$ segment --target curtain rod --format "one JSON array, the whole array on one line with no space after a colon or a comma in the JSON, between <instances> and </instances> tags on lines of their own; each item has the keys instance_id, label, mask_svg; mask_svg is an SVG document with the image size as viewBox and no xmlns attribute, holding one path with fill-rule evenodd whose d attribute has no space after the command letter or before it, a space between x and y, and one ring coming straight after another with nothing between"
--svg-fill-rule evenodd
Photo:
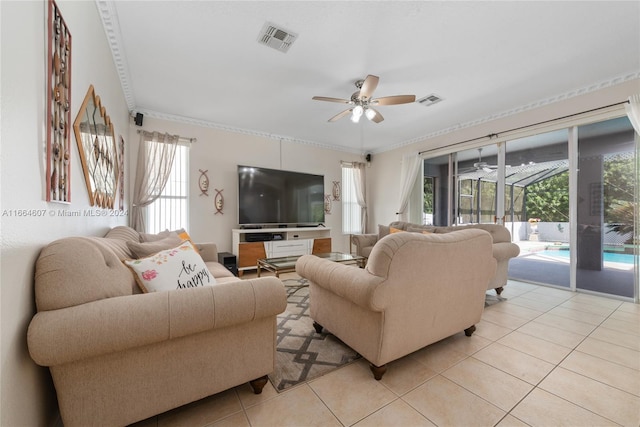
<instances>
[{"instance_id":1,"label":"curtain rod","mask_svg":"<svg viewBox=\"0 0 640 427\"><path fill-rule=\"evenodd\" d=\"M197 142L197 139L195 138L188 138L179 136L179 141L182 142L186 142L193 143ZM139 134L144 133L142 132L153 133L153 132L146 131L144 130L138 129L137 132ZM159 133L160 135L160 132L156 132Z\"/></svg>"},{"instance_id":2,"label":"curtain rod","mask_svg":"<svg viewBox=\"0 0 640 427\"><path fill-rule=\"evenodd\" d=\"M557 121L605 109L629 103L629 100L620 102L596 108L551 119L527 125L514 128L497 133L493 133L486 135L450 144L432 149L420 151L418 154L419 155L433 151L468 143L484 139L486 138L490 140L497 137L501 134L517 131L538 126Z\"/></svg>"}]
</instances>

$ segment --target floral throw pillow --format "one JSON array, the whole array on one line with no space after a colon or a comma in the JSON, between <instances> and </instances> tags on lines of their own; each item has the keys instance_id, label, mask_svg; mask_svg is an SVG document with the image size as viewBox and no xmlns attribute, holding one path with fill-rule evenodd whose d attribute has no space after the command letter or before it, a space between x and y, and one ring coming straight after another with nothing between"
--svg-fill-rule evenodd
<instances>
[{"instance_id":1,"label":"floral throw pillow","mask_svg":"<svg viewBox=\"0 0 640 427\"><path fill-rule=\"evenodd\" d=\"M211 286L217 282L206 266L202 258L195 250L190 241L184 241L177 247L161 251L144 258L133 260L124 260L125 264L134 272L138 284L143 292L154 292L177 289L182 289L205 286Z\"/></svg>"}]
</instances>

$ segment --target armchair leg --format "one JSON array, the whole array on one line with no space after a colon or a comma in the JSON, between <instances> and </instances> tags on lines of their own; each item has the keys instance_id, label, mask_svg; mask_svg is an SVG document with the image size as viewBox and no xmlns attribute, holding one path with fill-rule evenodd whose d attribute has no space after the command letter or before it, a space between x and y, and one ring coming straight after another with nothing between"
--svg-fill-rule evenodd
<instances>
[{"instance_id":1,"label":"armchair leg","mask_svg":"<svg viewBox=\"0 0 640 427\"><path fill-rule=\"evenodd\" d=\"M313 324L314 330L315 328L316 333L320 334L322 332L323 326L318 323L314 321Z\"/></svg>"},{"instance_id":2,"label":"armchair leg","mask_svg":"<svg viewBox=\"0 0 640 427\"><path fill-rule=\"evenodd\" d=\"M476 327L477 326L473 325L468 328L464 330L465 334L467 337L471 337L473 333L476 329Z\"/></svg>"},{"instance_id":3,"label":"armchair leg","mask_svg":"<svg viewBox=\"0 0 640 427\"><path fill-rule=\"evenodd\" d=\"M495 290L498 296L499 295L502 293L503 289L503 287L497 287L499 288L495 288Z\"/></svg>"},{"instance_id":4,"label":"armchair leg","mask_svg":"<svg viewBox=\"0 0 640 427\"><path fill-rule=\"evenodd\" d=\"M385 364L381 366L376 366L370 363L370 368L376 380L381 380L382 376L386 373L387 367L387 365Z\"/></svg>"},{"instance_id":5,"label":"armchair leg","mask_svg":"<svg viewBox=\"0 0 640 427\"><path fill-rule=\"evenodd\" d=\"M252 380L249 382L254 392L254 394L261 394L263 389L266 384L268 380L268 378L265 374L265 376Z\"/></svg>"}]
</instances>

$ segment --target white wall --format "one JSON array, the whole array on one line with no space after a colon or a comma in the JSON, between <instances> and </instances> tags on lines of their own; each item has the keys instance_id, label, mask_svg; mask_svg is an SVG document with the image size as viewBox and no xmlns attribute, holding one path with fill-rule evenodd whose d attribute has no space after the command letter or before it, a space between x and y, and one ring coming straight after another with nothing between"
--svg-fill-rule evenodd
<instances>
[{"instance_id":1,"label":"white wall","mask_svg":"<svg viewBox=\"0 0 640 427\"><path fill-rule=\"evenodd\" d=\"M57 416L57 405L48 369L36 366L29 357L26 340L28 325L35 311L33 283L35 261L42 247L53 240L70 235L103 235L111 226L127 223L127 218L91 217L57 217L58 210L78 210L91 209L75 140L72 136L71 181L71 204L47 203L44 198L45 190L45 55L46 1L1 2L1 101L0 176L1 254L0 258L1 386L0 426L35 426L52 425ZM72 34L72 83L71 116L74 121L90 83L94 86L114 124L116 136L128 133L129 115L96 6L94 2L56 1ZM16 216L19 210L44 210L45 217Z\"/></svg>"},{"instance_id":2,"label":"white wall","mask_svg":"<svg viewBox=\"0 0 640 427\"><path fill-rule=\"evenodd\" d=\"M332 193L333 181L341 181L341 171L340 160L353 161L361 159L358 155L297 143L266 138L259 136L236 133L223 130L158 119L145 116L142 127L131 126L128 143L132 153L129 171L132 186L134 181L134 168L140 137L136 130L165 132L189 138L196 138L197 142L191 144L189 160L190 199L189 224L189 233L196 242L216 242L219 251L232 251L232 240L231 229L238 228L237 195L237 164L295 171L324 175L326 195ZM348 237L341 235L341 204L334 201L331 212L325 218L325 226L331 228L332 246L334 251L349 252ZM201 195L198 185L200 174L199 170L208 171L209 185L209 196ZM223 214L217 214L214 205L215 189L222 190L224 201Z\"/></svg>"},{"instance_id":3,"label":"white wall","mask_svg":"<svg viewBox=\"0 0 640 427\"><path fill-rule=\"evenodd\" d=\"M640 80L636 79L557 102L541 107L484 123L432 138L383 153L375 154L369 171L368 188L370 212L368 226L369 232L377 232L377 224L385 224L398 219L395 213L399 205L399 194L401 163L403 154L435 149L475 138L483 137L490 134L499 134L505 131L587 111L625 101L633 94L640 93ZM450 151L458 151L465 148L460 146ZM416 199L412 203L422 203Z\"/></svg>"}]
</instances>

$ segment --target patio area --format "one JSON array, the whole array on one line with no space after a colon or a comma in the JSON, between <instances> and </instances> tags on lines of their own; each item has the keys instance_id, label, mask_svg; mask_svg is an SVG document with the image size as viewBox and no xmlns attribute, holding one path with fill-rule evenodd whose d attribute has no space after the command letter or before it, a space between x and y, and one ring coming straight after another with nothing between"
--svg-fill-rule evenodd
<instances>
[{"instance_id":1,"label":"patio area","mask_svg":"<svg viewBox=\"0 0 640 427\"><path fill-rule=\"evenodd\" d=\"M551 285L566 288L570 288L570 269L569 244L558 241L539 241L521 240L516 242L520 247L521 251L519 256L511 260L509 264L509 278L534 283ZM582 268L577 268L576 275L576 281L578 289L614 295L629 298L634 298L634 272L633 255L629 254L622 255L611 246L611 251L602 252L602 269L597 270Z\"/></svg>"}]
</instances>

